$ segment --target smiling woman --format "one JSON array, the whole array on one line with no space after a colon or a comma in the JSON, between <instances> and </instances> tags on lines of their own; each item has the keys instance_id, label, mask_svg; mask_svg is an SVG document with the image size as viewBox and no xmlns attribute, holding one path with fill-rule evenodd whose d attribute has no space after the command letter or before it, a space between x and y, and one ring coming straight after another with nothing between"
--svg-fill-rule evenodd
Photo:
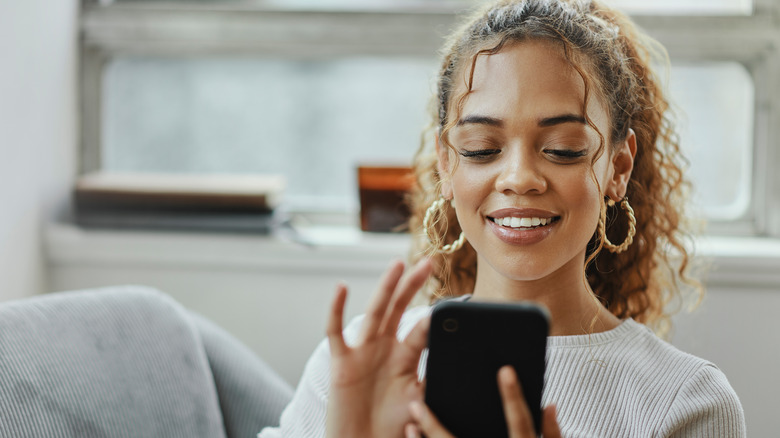
<instances>
[{"instance_id":1,"label":"smiling woman","mask_svg":"<svg viewBox=\"0 0 780 438\"><path fill-rule=\"evenodd\" d=\"M548 229L579 226L592 240L582 251L592 263L577 263L587 274L589 286L610 312L620 318L632 317L663 332L669 327L665 307L680 282L698 284L687 276L688 260L685 231L680 228L687 184L682 174L682 157L665 97L648 64L652 53L664 50L637 32L628 20L606 9L596 14L610 23L589 22L581 17L552 17L540 23L534 21L496 31L471 28L481 41L453 40L440 83L436 131L417 155L418 178L422 183L415 199L418 219L435 196L454 197L454 182L480 180L475 175L459 177L463 173L477 171L484 176L493 168L496 192L513 191L511 178L526 177L522 184L538 184L520 189L536 194L552 189L546 197L525 197L547 203L565 193L574 204L596 206L597 212L564 218L544 209L543 215L557 220L535 233L496 227L497 234L519 242ZM433 296L463 295L475 289L480 241L470 239L471 245L452 257L434 256L436 282L430 292ZM436 232L446 241L461 232L449 225L457 218L463 228L470 226L458 208L443 212L450 217ZM621 254L599 250L603 242L632 241L636 232L637 245L621 245ZM620 214L621 209L607 207L625 198L623 210L636 211L643 221L633 223ZM544 264L535 251L531 257L513 259L511 263ZM556 27L568 18L573 27L566 35ZM504 23L521 18L497 15L489 19ZM530 15L544 6L526 6ZM428 243L419 240L420 252L425 253ZM593 196L604 196L608 202L594 202Z\"/></svg>"},{"instance_id":2,"label":"smiling woman","mask_svg":"<svg viewBox=\"0 0 780 438\"><path fill-rule=\"evenodd\" d=\"M654 46L625 16L595 0L503 0L476 12L450 39L441 62L431 127L416 157L417 185L410 229L420 231L413 257L418 262L405 276L403 263L395 263L384 276L366 315L342 329L347 287L338 286L327 327L328 339L312 355L294 398L282 416L280 429L266 429L260 436L363 436L452 437L447 428L422 401L425 372L418 369L430 323L427 306L405 310L414 295L427 284L432 306L441 298L501 302L532 301L546 307L550 316L541 430L544 436L745 436L745 423L740 401L723 373L714 364L682 352L657 337L643 323L663 328L668 298L681 296L680 281L689 281L682 223L685 180L681 166L682 158L665 96L649 65ZM509 437L537 436L513 367L504 367L496 375ZM494 335L511 344L529 334L498 330Z\"/></svg>"},{"instance_id":3,"label":"smiling woman","mask_svg":"<svg viewBox=\"0 0 780 438\"><path fill-rule=\"evenodd\" d=\"M456 211L458 221L477 254L477 266L484 266L478 273L473 291L492 298L508 298L502 295L512 288L500 287L499 282L521 280L528 289L524 296L544 303L550 295L537 281L563 269L558 275L568 277L570 284L577 284L585 264L586 246L599 221L601 192L616 200L624 198L636 148L633 132L611 153L604 153L601 132L610 132L607 111L599 99L590 99L587 112L582 112L585 93L582 79L566 60L560 47L548 42L532 40L521 44L506 44L500 52L489 56L480 56L474 66L471 87L460 111L461 116L443 140L449 147L438 146L439 173L445 176L441 184L441 193L444 198L457 200ZM584 297L590 297L590 293L580 284Z\"/></svg>"}]
</instances>

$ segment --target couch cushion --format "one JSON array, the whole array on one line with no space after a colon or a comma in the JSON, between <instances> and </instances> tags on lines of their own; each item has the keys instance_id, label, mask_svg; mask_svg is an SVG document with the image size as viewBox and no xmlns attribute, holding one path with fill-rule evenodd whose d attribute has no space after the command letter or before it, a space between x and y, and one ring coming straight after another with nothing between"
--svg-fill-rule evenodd
<instances>
[{"instance_id":1,"label":"couch cushion","mask_svg":"<svg viewBox=\"0 0 780 438\"><path fill-rule=\"evenodd\" d=\"M198 334L185 310L170 298L152 289L128 286L80 292L64 292L0 304L0 437L225 437L214 381Z\"/></svg>"},{"instance_id":2,"label":"couch cushion","mask_svg":"<svg viewBox=\"0 0 780 438\"><path fill-rule=\"evenodd\" d=\"M218 394L227 437L254 437L265 426L277 426L282 412L292 397L294 389L253 352L226 331L209 320L196 314L191 314L192 319L200 334L211 368Z\"/></svg>"}]
</instances>

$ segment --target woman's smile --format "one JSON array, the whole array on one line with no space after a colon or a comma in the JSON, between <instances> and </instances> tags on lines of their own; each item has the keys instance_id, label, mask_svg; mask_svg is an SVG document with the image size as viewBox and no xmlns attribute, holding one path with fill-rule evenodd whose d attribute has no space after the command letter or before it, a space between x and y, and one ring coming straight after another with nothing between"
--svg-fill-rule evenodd
<instances>
[{"instance_id":1,"label":"woman's smile","mask_svg":"<svg viewBox=\"0 0 780 438\"><path fill-rule=\"evenodd\" d=\"M548 211L536 209L522 208L502 208L486 216L488 225L496 236L504 242L513 245L530 245L541 241L547 237L553 230L560 217Z\"/></svg>"}]
</instances>

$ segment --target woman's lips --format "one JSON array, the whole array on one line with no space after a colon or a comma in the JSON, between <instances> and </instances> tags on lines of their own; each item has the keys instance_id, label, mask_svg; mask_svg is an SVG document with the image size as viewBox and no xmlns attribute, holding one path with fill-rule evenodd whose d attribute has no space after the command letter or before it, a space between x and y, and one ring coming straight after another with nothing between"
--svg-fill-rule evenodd
<instances>
[{"instance_id":1,"label":"woman's lips","mask_svg":"<svg viewBox=\"0 0 780 438\"><path fill-rule=\"evenodd\" d=\"M534 208L527 208L511 207L509 208L502 208L489 213L488 216L493 218L516 217L528 217L551 218L559 216L553 212L546 210Z\"/></svg>"},{"instance_id":2,"label":"woman's lips","mask_svg":"<svg viewBox=\"0 0 780 438\"><path fill-rule=\"evenodd\" d=\"M508 209L503 209L492 212L486 219L489 226L493 232L498 238L506 243L514 245L528 245L540 242L550 234L557 225L560 217L548 211L536 209L522 209L510 208Z\"/></svg>"}]
</instances>

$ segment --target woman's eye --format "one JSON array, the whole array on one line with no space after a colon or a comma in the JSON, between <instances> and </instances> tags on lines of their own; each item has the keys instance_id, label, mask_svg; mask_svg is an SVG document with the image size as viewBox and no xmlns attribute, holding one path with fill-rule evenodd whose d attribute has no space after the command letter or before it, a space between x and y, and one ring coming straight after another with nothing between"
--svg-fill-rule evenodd
<instances>
[{"instance_id":1,"label":"woman's eye","mask_svg":"<svg viewBox=\"0 0 780 438\"><path fill-rule=\"evenodd\" d=\"M555 158L560 159L567 160L571 160L583 157L587 155L587 149L576 150L566 149L550 149L545 151L549 155Z\"/></svg>"},{"instance_id":2,"label":"woman's eye","mask_svg":"<svg viewBox=\"0 0 780 438\"><path fill-rule=\"evenodd\" d=\"M461 149L459 152L460 155L466 158L479 159L486 159L491 157L499 153L501 149L481 149L471 150Z\"/></svg>"}]
</instances>

